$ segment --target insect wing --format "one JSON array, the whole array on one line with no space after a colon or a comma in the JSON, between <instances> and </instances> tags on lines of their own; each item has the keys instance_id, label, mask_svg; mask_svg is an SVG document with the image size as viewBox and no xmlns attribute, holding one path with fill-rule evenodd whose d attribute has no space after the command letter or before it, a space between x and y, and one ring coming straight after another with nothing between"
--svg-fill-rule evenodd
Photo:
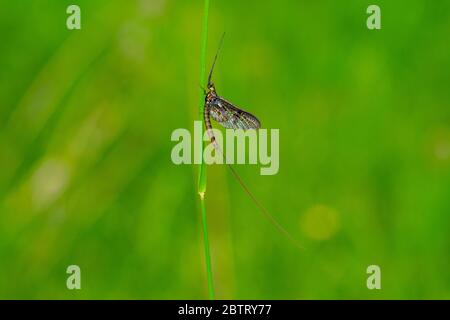
<instances>
[{"instance_id":1,"label":"insect wing","mask_svg":"<svg viewBox=\"0 0 450 320\"><path fill-rule=\"evenodd\" d=\"M224 128L239 129L247 130L250 129L256 129L260 128L260 123L258 119L253 115L245 111L238 108L229 102L223 99L218 97L209 106L211 115L213 119L221 124Z\"/></svg>"}]
</instances>

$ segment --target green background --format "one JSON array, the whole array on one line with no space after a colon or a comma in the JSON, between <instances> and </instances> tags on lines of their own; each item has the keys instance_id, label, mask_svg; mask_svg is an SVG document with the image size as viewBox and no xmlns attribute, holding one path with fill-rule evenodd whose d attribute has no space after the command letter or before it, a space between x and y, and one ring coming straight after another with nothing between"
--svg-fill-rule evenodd
<instances>
[{"instance_id":1,"label":"green background","mask_svg":"<svg viewBox=\"0 0 450 320\"><path fill-rule=\"evenodd\" d=\"M208 166L207 208L216 298L250 299L349 299L450 298L450 2L417 0L381 1L263 1L211 0L208 41L208 70L222 33L227 32L214 75L218 93L259 117L264 128L280 128L280 172L274 176L260 176L258 165L235 166L254 194L306 249L298 250L265 219L224 166ZM197 166L172 164L170 133L176 128L191 128L198 117L200 41L203 1L144 0L140 1L2 1L0 13L1 48L0 53L0 298L199 299L208 298L197 187ZM73 2L81 6L82 30L66 30L66 7ZM373 31L366 29L367 6L374 3L382 9L382 30ZM66 267L72 264L81 266L81 291L66 289ZM368 290L366 268L373 263L381 267L382 290Z\"/></svg>"}]
</instances>

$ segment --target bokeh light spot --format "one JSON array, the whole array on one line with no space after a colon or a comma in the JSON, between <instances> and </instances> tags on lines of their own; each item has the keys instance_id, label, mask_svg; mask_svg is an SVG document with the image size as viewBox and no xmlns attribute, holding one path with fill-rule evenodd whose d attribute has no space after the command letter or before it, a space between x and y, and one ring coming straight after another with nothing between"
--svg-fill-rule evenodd
<instances>
[{"instance_id":1,"label":"bokeh light spot","mask_svg":"<svg viewBox=\"0 0 450 320\"><path fill-rule=\"evenodd\" d=\"M63 191L69 180L69 167L63 162L56 159L46 159L33 175L32 181L33 201L35 207L40 208L47 205L52 201Z\"/></svg>"},{"instance_id":2,"label":"bokeh light spot","mask_svg":"<svg viewBox=\"0 0 450 320\"><path fill-rule=\"evenodd\" d=\"M307 209L305 213L301 217L300 222L300 226L304 234L308 237L314 240L326 240L330 238L335 235L339 228L339 219L337 211L334 209L325 205L319 204L311 207Z\"/></svg>"}]
</instances>

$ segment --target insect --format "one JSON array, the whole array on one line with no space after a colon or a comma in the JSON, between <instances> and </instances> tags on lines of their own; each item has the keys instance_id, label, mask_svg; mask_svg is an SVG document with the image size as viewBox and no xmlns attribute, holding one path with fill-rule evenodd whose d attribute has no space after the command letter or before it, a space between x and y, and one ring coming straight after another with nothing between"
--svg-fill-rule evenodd
<instances>
[{"instance_id":1,"label":"insect","mask_svg":"<svg viewBox=\"0 0 450 320\"><path fill-rule=\"evenodd\" d=\"M221 153L225 159L225 155L220 149L215 140L210 119L211 117L225 128L249 130L250 129L258 129L261 127L260 122L254 115L246 111L242 110L218 95L212 80L212 75L219 51L223 42L223 35L218 49L215 55L211 69L209 73L207 88L204 92L205 96L204 117L205 126L212 143L217 151ZM287 238L295 245L299 248L303 249L290 234L262 205L253 194L233 167L227 162L226 162L232 173L244 190L266 218Z\"/></svg>"},{"instance_id":2,"label":"insect","mask_svg":"<svg viewBox=\"0 0 450 320\"><path fill-rule=\"evenodd\" d=\"M212 76L214 68L223 40L223 35L220 44L215 56L210 72L209 72L207 88L205 91L205 96L204 119L206 129L209 133L212 142L214 142L215 138L212 132L211 117L225 128L246 130L251 129L259 129L261 125L259 120L252 114L237 107L217 94L214 83L212 81Z\"/></svg>"}]
</instances>

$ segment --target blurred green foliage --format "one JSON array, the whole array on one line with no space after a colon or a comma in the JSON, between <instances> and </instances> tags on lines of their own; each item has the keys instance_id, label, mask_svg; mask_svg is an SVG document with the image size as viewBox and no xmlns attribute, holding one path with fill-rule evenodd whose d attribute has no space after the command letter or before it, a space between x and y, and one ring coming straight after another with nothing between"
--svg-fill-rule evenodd
<instances>
[{"instance_id":1,"label":"blurred green foliage","mask_svg":"<svg viewBox=\"0 0 450 320\"><path fill-rule=\"evenodd\" d=\"M280 172L274 176L260 176L258 166L237 166L238 171L263 204L307 249L299 252L258 211L223 165L208 167L207 206L216 294L218 298L316 299L383 298L450 298L450 2L417 0L383 1L220 1L211 0L208 60L210 64L221 34L227 33L214 77L219 93L258 116L265 128L280 128ZM172 129L183 127L191 129L198 115L200 31L203 1L159 0L119 1L104 0L86 1L2 1L0 68L0 298L198 299L207 297L199 211L196 192L196 166L175 166L170 159ZM382 7L382 29L374 32L366 29L366 6L375 3ZM66 30L66 7L73 2L81 6L82 30ZM81 266L82 290L69 291L66 287L66 267L72 263ZM366 289L366 267L372 264L381 265L383 290Z\"/></svg>"}]
</instances>

